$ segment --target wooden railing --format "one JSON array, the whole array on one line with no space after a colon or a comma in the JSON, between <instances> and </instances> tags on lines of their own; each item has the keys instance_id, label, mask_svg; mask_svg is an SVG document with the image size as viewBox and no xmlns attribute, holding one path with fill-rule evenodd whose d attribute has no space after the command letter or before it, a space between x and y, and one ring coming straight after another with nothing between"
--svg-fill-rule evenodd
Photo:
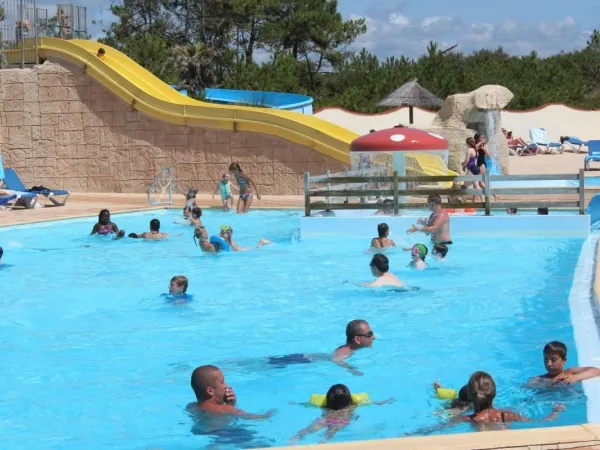
<instances>
[{"instance_id":1,"label":"wooden railing","mask_svg":"<svg viewBox=\"0 0 600 450\"><path fill-rule=\"evenodd\" d=\"M577 174L533 175L490 175L486 171L485 175L469 176L423 176L399 177L396 171L392 176L347 176L343 173L311 176L307 171L304 175L305 216L310 216L312 210L341 210L382 209L385 205L381 203L369 203L365 201L351 202L352 198L364 199L375 196L393 197L393 214L397 216L399 209L424 208L425 202L406 202L403 197L427 197L431 195L439 195L443 198L448 197L479 196L484 198L482 202L444 202L444 206L450 208L465 208L484 209L486 215L491 215L491 209L552 207L566 208L578 208L580 214L585 214L585 184L584 169ZM507 182L530 181L576 181L576 186L548 187L536 187L494 188L494 183L501 181ZM419 183L423 184L441 182L464 182L468 183L484 182L484 189L458 189L424 186L400 189L400 185ZM573 195L577 199L568 201L559 200L515 201L492 201L493 197L502 195L539 196ZM376 183L386 188L380 189L351 188L339 189L331 184L339 185L343 183L361 185ZM327 198L337 197L346 198L345 202L322 202L310 203L314 197ZM311 188L313 184L321 187Z\"/></svg>"}]
</instances>

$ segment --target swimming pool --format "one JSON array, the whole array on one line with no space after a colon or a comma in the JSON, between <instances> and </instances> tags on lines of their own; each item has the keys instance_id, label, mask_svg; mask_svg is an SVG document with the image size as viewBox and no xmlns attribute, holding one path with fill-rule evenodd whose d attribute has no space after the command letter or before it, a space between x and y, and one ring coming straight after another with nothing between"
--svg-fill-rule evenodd
<instances>
[{"instance_id":1,"label":"swimming pool","mask_svg":"<svg viewBox=\"0 0 600 450\"><path fill-rule=\"evenodd\" d=\"M255 252L205 256L193 245L190 228L172 223L179 210L113 216L113 221L128 232L144 231L150 219L158 216L165 232L186 233L167 242L114 241L88 236L95 218L0 229L0 245L5 248L5 265L0 271L3 286L0 298L0 358L5 388L0 391L0 431L6 448L128 448L199 449L215 442L218 448L286 445L290 437L320 415L317 409L288 404L307 401L311 393L324 393L334 383L346 383L353 392L367 392L372 399L397 398L394 404L359 408L359 419L337 435L334 441L395 437L440 422L433 413L442 405L432 397L431 383L436 379L448 386L459 388L476 369L490 372L498 383L497 405L514 409L533 417L543 417L559 399L568 407L556 422L516 425L512 428L586 423L586 399L580 386L565 392L533 392L522 387L528 377L544 372L540 350L549 340L562 340L569 348L569 364L576 364L577 357L568 299L583 238L457 238L446 263L432 263L432 269L418 274L405 268L409 255L398 250L390 252L391 269L417 290L407 292L371 291L341 283L345 280L369 281L367 242L358 239L297 241L300 211L253 211L246 216L207 211L202 219L211 232L223 223L234 227L234 237L241 245L254 245L260 236L273 239L274 245ZM278 413L266 422L238 423L228 438L192 434L192 422L183 409L194 398L188 382L193 367L210 363L220 366L238 395L238 406L253 413L276 407ZM327 361L276 368L268 364L266 357L285 354L330 352L343 343L345 323L354 318L368 319L377 336L373 348L359 351L350 361L366 374L356 377ZM170 277L179 274L188 275L194 300L186 305L169 305L159 294L166 292ZM416 242L394 229L398 244ZM303 443L319 443L320 435L311 435ZM443 432L470 431L464 425Z\"/></svg>"}]
</instances>

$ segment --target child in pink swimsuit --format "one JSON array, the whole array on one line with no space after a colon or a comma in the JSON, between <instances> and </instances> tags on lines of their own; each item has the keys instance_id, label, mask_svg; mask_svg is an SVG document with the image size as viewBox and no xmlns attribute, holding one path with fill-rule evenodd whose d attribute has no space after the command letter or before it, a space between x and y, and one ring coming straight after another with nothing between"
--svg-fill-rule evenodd
<instances>
[{"instance_id":1,"label":"child in pink swimsuit","mask_svg":"<svg viewBox=\"0 0 600 450\"><path fill-rule=\"evenodd\" d=\"M104 209L100 211L98 218L98 222L94 226L92 230L91 235L97 234L102 235L114 235L115 238L121 238L125 235L125 231L123 230L120 231L117 225L111 222L110 217L110 213L108 209Z\"/></svg>"}]
</instances>

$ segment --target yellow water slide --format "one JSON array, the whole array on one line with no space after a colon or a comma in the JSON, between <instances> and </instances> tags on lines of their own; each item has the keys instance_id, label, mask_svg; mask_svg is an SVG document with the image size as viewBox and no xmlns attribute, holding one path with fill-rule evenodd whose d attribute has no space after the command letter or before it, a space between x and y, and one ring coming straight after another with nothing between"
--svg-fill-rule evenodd
<instances>
[{"instance_id":1,"label":"yellow water slide","mask_svg":"<svg viewBox=\"0 0 600 450\"><path fill-rule=\"evenodd\" d=\"M358 137L356 133L314 116L287 111L264 108L214 104L195 100L180 93L158 78L121 52L104 44L88 40L65 40L45 37L40 39L38 50L41 57L46 58L55 57L85 66L86 73L136 109L157 119L181 125L188 125L220 129L258 132L277 136L308 147L343 163L350 164L349 148L352 141ZM415 157L421 169L428 175L440 175L439 164L431 165L431 161ZM101 57L97 56L99 48L104 48L105 54Z\"/></svg>"}]
</instances>

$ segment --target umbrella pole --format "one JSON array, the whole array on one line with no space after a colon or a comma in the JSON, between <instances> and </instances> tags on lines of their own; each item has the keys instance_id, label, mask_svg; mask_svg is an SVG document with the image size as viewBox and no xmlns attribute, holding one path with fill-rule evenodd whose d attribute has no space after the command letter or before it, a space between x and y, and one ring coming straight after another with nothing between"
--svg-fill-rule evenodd
<instances>
[{"instance_id":1,"label":"umbrella pole","mask_svg":"<svg viewBox=\"0 0 600 450\"><path fill-rule=\"evenodd\" d=\"M411 105L409 105L409 124L413 125L413 106Z\"/></svg>"}]
</instances>

